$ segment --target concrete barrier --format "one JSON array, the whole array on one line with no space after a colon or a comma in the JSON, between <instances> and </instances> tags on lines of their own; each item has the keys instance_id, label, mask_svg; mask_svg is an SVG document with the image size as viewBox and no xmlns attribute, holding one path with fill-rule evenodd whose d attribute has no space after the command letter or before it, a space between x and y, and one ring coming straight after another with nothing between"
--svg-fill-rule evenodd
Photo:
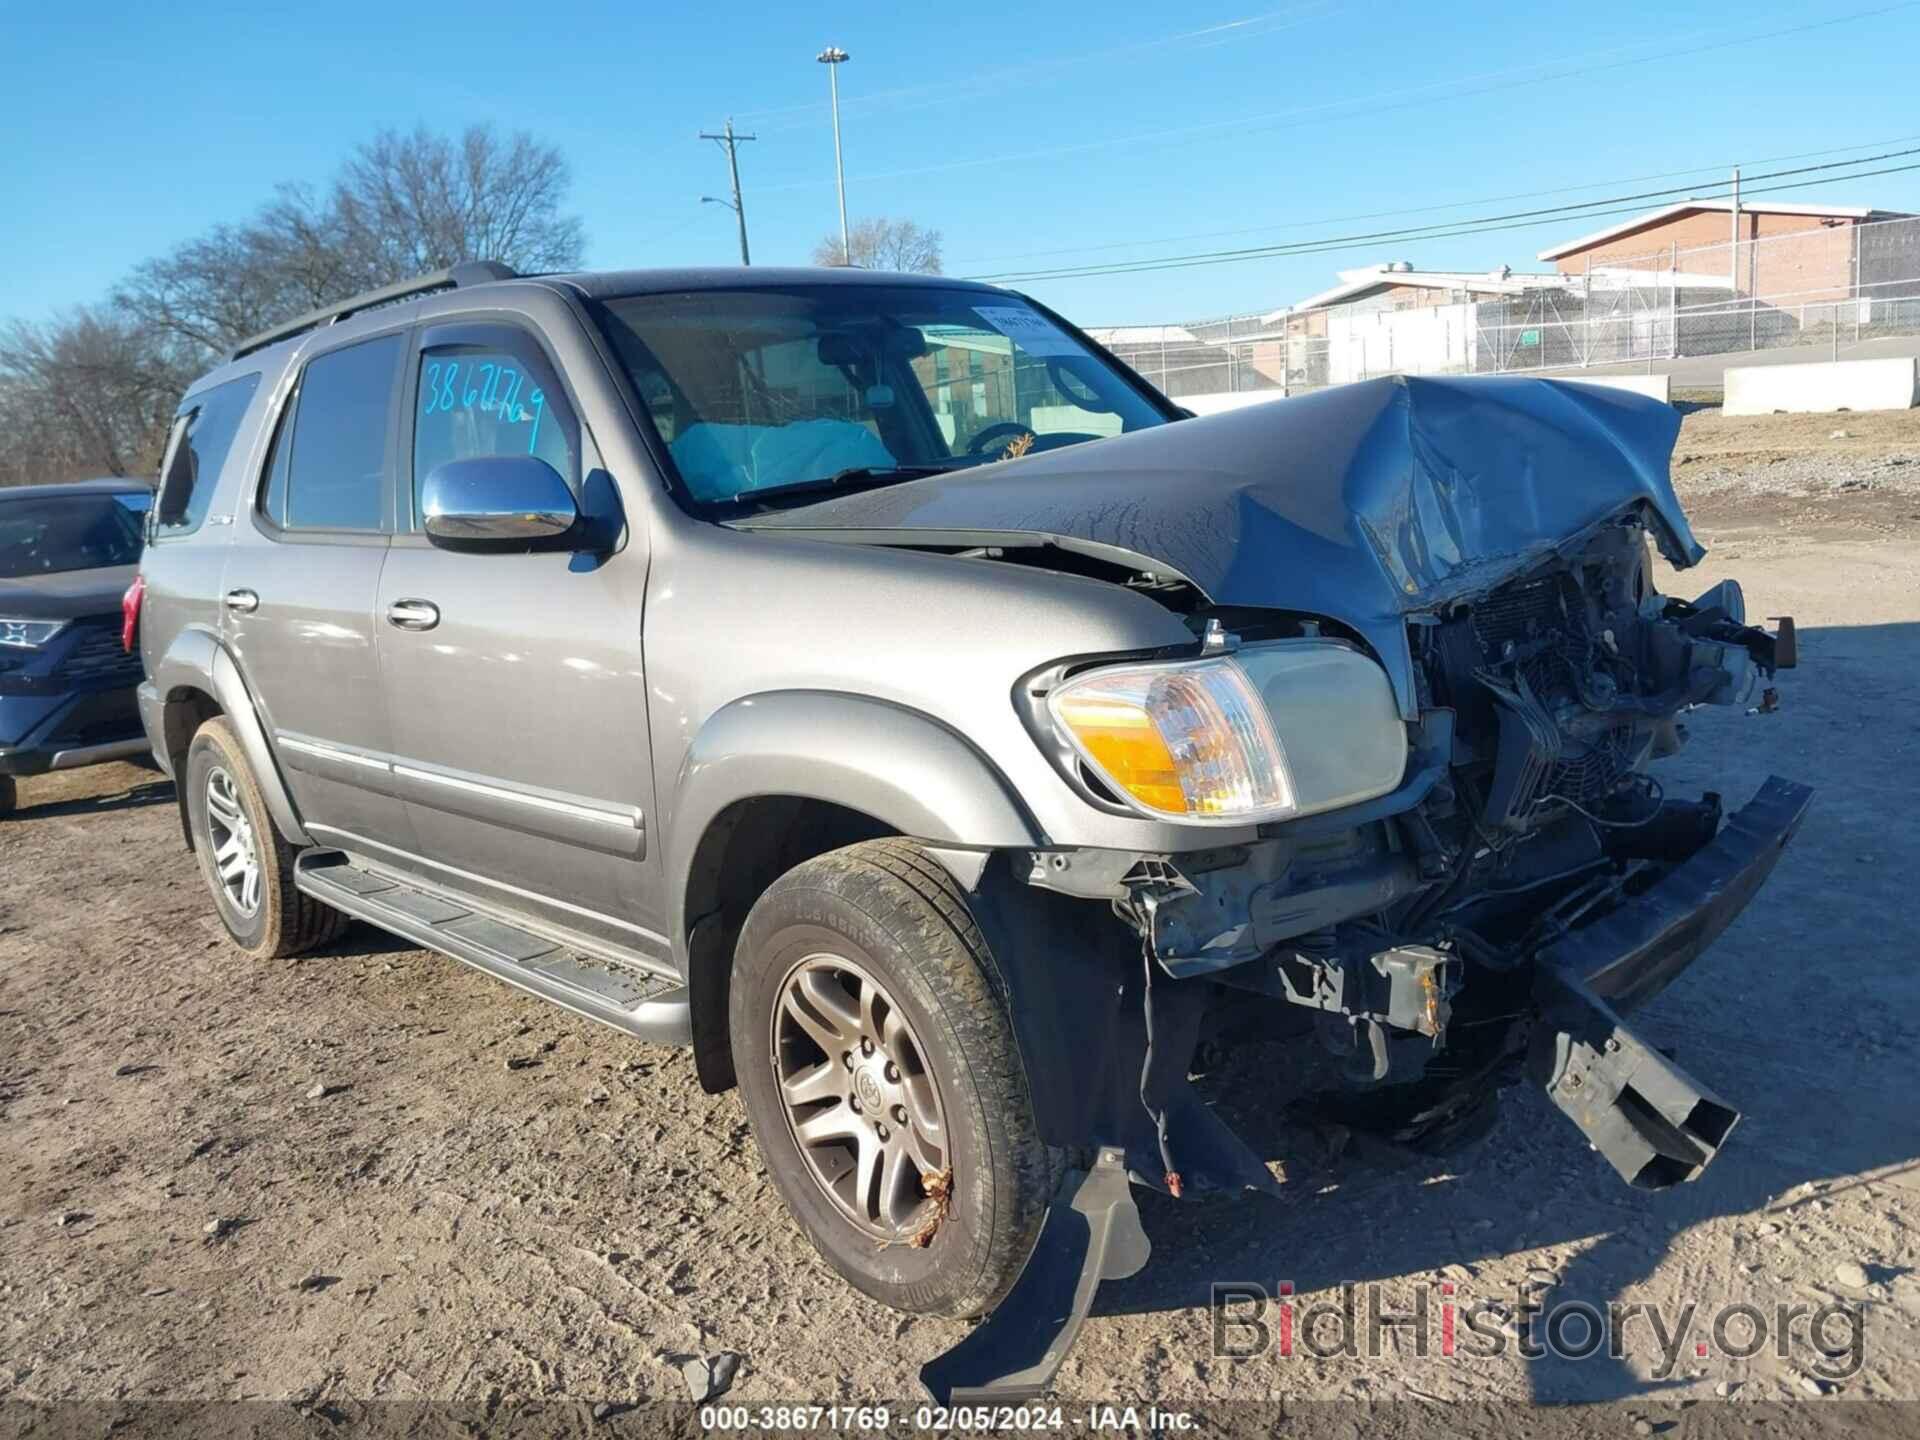
<instances>
[{"instance_id":1,"label":"concrete barrier","mask_svg":"<svg viewBox=\"0 0 1920 1440\"><path fill-rule=\"evenodd\" d=\"M1666 403L1671 403L1671 376L1666 374L1650 375L1584 375L1562 374L1544 377L1561 382L1629 391Z\"/></svg>"},{"instance_id":2,"label":"concrete barrier","mask_svg":"<svg viewBox=\"0 0 1920 1440\"><path fill-rule=\"evenodd\" d=\"M1854 361L1741 367L1725 370L1724 415L1757 415L1777 412L1806 413L1909 409L1920 403L1920 359L1908 357Z\"/></svg>"},{"instance_id":3,"label":"concrete barrier","mask_svg":"<svg viewBox=\"0 0 1920 1440\"><path fill-rule=\"evenodd\" d=\"M1239 392L1223 392L1176 397L1173 402L1199 415L1210 415L1240 408L1247 405L1284 398L1284 393L1278 389Z\"/></svg>"},{"instance_id":4,"label":"concrete barrier","mask_svg":"<svg viewBox=\"0 0 1920 1440\"><path fill-rule=\"evenodd\" d=\"M1663 375L1556 375L1533 377L1631 391L1670 404L1671 376ZM1278 388L1240 392L1223 392L1176 397L1174 402L1198 415L1210 415L1258 403L1285 398ZM1510 378L1526 378L1515 376L1448 376L1447 379Z\"/></svg>"}]
</instances>

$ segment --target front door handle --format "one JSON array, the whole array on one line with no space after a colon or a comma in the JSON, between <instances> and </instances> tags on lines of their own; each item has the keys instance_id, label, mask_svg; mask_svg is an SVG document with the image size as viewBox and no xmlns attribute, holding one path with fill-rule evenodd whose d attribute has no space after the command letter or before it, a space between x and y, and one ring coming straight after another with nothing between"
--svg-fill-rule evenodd
<instances>
[{"instance_id":1,"label":"front door handle","mask_svg":"<svg viewBox=\"0 0 1920 1440\"><path fill-rule=\"evenodd\" d=\"M439 623L440 613L437 606L428 601L417 599L403 599L392 602L386 613L388 622L398 628L415 631L431 630Z\"/></svg>"},{"instance_id":2,"label":"front door handle","mask_svg":"<svg viewBox=\"0 0 1920 1440\"><path fill-rule=\"evenodd\" d=\"M260 603L260 598L256 592L250 589L235 589L227 592L224 597L225 606L232 612L246 614L256 611Z\"/></svg>"}]
</instances>

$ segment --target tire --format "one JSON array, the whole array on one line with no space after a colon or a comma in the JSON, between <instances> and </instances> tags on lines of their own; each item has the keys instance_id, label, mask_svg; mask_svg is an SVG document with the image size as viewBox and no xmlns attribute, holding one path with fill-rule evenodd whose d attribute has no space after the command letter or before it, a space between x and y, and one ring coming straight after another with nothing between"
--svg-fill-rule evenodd
<instances>
[{"instance_id":1,"label":"tire","mask_svg":"<svg viewBox=\"0 0 1920 1440\"><path fill-rule=\"evenodd\" d=\"M0 819L13 813L17 805L17 785L14 777L9 775L0 775Z\"/></svg>"},{"instance_id":2,"label":"tire","mask_svg":"<svg viewBox=\"0 0 1920 1440\"><path fill-rule=\"evenodd\" d=\"M256 959L280 958L297 954L335 939L350 923L347 916L298 891L293 880L297 850L278 832L242 748L224 716L204 722L190 743L182 779L195 854L222 921L235 944ZM255 885L237 896L228 880L223 880L216 857L224 842L238 836L254 858ZM243 902L251 895L251 909Z\"/></svg>"},{"instance_id":3,"label":"tire","mask_svg":"<svg viewBox=\"0 0 1920 1440\"><path fill-rule=\"evenodd\" d=\"M1055 1184L1057 1156L1038 1139L1031 1096L1007 1013L1004 983L959 888L945 869L908 841L877 839L809 860L787 873L759 898L742 929L730 982L730 1039L742 1095L761 1155L791 1212L823 1258L860 1291L900 1311L965 1318L991 1310L1019 1276L1039 1231ZM873 1166L874 1185L860 1189L868 1133L834 1135L803 1150L796 1125L863 1126L907 1152L909 1169ZM872 1026L882 1041L869 1056L850 1039L840 1063L819 1037L829 1008L839 1019L823 1026L837 1044L854 1015L884 1017ZM843 1165L847 1171L836 1187L827 1174ZM807 1104L789 1106L788 1094L811 1096Z\"/></svg>"}]
</instances>

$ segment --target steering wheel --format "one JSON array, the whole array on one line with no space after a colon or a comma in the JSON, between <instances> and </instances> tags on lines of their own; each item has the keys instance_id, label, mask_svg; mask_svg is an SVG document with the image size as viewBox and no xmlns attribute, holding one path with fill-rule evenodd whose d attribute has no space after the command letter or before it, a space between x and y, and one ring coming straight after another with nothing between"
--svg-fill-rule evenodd
<instances>
[{"instance_id":1,"label":"steering wheel","mask_svg":"<svg viewBox=\"0 0 1920 1440\"><path fill-rule=\"evenodd\" d=\"M993 423L975 434L968 446L968 454L983 454L997 442L1004 448L1004 443L1020 435L1032 432L1030 427L1019 422L1006 421Z\"/></svg>"}]
</instances>

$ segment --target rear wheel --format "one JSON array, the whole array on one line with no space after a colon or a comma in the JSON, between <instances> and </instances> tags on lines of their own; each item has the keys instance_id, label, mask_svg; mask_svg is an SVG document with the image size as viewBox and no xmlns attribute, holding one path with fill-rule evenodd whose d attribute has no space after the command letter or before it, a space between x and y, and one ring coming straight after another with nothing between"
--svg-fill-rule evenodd
<instances>
[{"instance_id":1,"label":"rear wheel","mask_svg":"<svg viewBox=\"0 0 1920 1440\"><path fill-rule=\"evenodd\" d=\"M991 956L956 884L942 867L909 842L881 839L806 861L774 884L754 906L740 937L729 995L731 1039L742 1095L762 1157L792 1212L823 1257L862 1292L901 1310L964 1317L989 1310L1015 1282L1036 1237L1054 1186L1054 1156L1037 1138L1032 1102Z\"/></svg>"},{"instance_id":2,"label":"rear wheel","mask_svg":"<svg viewBox=\"0 0 1920 1440\"><path fill-rule=\"evenodd\" d=\"M294 881L295 848L278 833L243 750L224 716L204 722L192 740L181 777L196 856L225 927L235 943L258 959L294 955L339 936L349 918L297 890Z\"/></svg>"},{"instance_id":3,"label":"rear wheel","mask_svg":"<svg viewBox=\"0 0 1920 1440\"><path fill-rule=\"evenodd\" d=\"M17 803L17 789L14 777L7 775L0 775L0 818L4 818L15 810Z\"/></svg>"}]
</instances>

